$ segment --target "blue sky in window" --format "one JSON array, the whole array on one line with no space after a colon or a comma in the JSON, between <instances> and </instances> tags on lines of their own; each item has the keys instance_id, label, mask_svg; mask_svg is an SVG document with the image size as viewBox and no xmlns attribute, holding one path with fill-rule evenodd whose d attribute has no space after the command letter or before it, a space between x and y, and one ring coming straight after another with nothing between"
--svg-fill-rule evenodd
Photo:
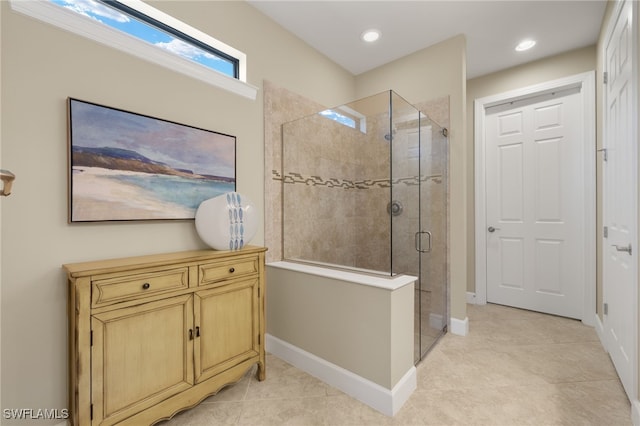
<instances>
[{"instance_id":1,"label":"blue sky in window","mask_svg":"<svg viewBox=\"0 0 640 426\"><path fill-rule=\"evenodd\" d=\"M354 128L357 126L355 120L330 109L320 112L320 115L338 122L349 127Z\"/></svg>"},{"instance_id":2,"label":"blue sky in window","mask_svg":"<svg viewBox=\"0 0 640 426\"><path fill-rule=\"evenodd\" d=\"M104 24L164 49L172 53L233 77L234 73L233 64L199 48L176 38L169 34L96 0L50 0L51 2L85 16L96 20Z\"/></svg>"}]
</instances>

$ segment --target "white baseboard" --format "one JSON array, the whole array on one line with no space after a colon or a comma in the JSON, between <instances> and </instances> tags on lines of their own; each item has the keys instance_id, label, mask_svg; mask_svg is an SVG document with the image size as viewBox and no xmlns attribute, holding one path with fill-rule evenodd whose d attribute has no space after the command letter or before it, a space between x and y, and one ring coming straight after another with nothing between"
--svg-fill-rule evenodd
<instances>
[{"instance_id":1,"label":"white baseboard","mask_svg":"<svg viewBox=\"0 0 640 426\"><path fill-rule=\"evenodd\" d=\"M466 300L467 304L476 304L476 293L472 292L467 292L466 295Z\"/></svg>"},{"instance_id":2,"label":"white baseboard","mask_svg":"<svg viewBox=\"0 0 640 426\"><path fill-rule=\"evenodd\" d=\"M392 389L387 389L358 375L288 343L267 333L265 337L266 350L281 359L334 387L388 416L394 416L409 398L417 386L417 377L415 365L411 367Z\"/></svg>"},{"instance_id":3,"label":"white baseboard","mask_svg":"<svg viewBox=\"0 0 640 426\"><path fill-rule=\"evenodd\" d=\"M631 407L631 412L632 424L635 426L640 426L640 401L636 400L632 402Z\"/></svg>"},{"instance_id":4,"label":"white baseboard","mask_svg":"<svg viewBox=\"0 0 640 426\"><path fill-rule=\"evenodd\" d=\"M467 316L463 321L459 319L451 317L451 328L450 330L452 334L463 336L467 336L469 329L469 321Z\"/></svg>"}]
</instances>

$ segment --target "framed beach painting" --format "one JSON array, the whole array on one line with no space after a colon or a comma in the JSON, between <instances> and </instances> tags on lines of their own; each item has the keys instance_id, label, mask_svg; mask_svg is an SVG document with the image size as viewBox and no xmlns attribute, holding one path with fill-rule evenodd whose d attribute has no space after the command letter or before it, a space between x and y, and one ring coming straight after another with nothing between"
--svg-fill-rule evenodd
<instances>
[{"instance_id":1,"label":"framed beach painting","mask_svg":"<svg viewBox=\"0 0 640 426\"><path fill-rule=\"evenodd\" d=\"M193 219L201 201L236 190L236 137L80 100L68 98L69 133L69 222Z\"/></svg>"}]
</instances>

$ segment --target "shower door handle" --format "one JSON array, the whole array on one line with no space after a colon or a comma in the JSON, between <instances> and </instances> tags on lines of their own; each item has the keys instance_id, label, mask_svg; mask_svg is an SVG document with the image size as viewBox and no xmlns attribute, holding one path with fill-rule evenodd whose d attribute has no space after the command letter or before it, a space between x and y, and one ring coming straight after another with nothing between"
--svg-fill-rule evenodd
<instances>
[{"instance_id":1,"label":"shower door handle","mask_svg":"<svg viewBox=\"0 0 640 426\"><path fill-rule=\"evenodd\" d=\"M431 252L432 248L432 236L431 232L427 231L419 231L415 233L415 250L421 253L426 253ZM422 245L421 243L422 239L421 235L425 233L428 237L428 247L426 250L422 249Z\"/></svg>"}]
</instances>

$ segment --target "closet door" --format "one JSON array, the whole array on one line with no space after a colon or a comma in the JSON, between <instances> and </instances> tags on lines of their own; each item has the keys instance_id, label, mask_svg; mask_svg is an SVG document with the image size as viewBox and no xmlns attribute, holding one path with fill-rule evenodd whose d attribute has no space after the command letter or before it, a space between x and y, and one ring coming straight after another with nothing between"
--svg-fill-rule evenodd
<instances>
[{"instance_id":1,"label":"closet door","mask_svg":"<svg viewBox=\"0 0 640 426\"><path fill-rule=\"evenodd\" d=\"M487 302L580 319L584 319L585 277L587 253L585 218L586 195L584 177L585 150L581 104L583 95L580 87L570 87L547 94L537 94L521 100L487 109L485 125L486 155L486 234Z\"/></svg>"}]
</instances>

